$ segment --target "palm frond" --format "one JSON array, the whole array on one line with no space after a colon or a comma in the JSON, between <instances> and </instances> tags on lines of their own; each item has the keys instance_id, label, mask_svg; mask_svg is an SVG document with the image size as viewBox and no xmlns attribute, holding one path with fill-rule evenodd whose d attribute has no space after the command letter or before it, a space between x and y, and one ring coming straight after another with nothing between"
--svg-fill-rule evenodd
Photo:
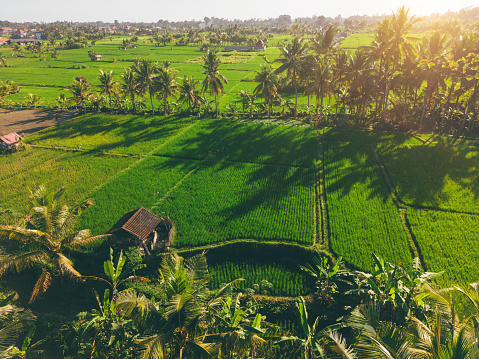
<instances>
[{"instance_id":1,"label":"palm frond","mask_svg":"<svg viewBox=\"0 0 479 359\"><path fill-rule=\"evenodd\" d=\"M81 277L81 275L73 266L73 264L71 260L61 253L56 253L57 259L57 264L61 270L62 274L66 274L68 276L73 278L80 277Z\"/></svg>"},{"instance_id":2,"label":"palm frond","mask_svg":"<svg viewBox=\"0 0 479 359\"><path fill-rule=\"evenodd\" d=\"M42 273L40 277L37 281L35 285L29 301L29 304L33 303L37 298L46 292L46 291L50 286L52 281L52 277L50 273L44 268Z\"/></svg>"},{"instance_id":3,"label":"palm frond","mask_svg":"<svg viewBox=\"0 0 479 359\"><path fill-rule=\"evenodd\" d=\"M10 255L5 257L0 260L0 276L10 272L20 272L25 269L29 268L38 263L43 264L47 258L47 254L43 251L33 251L29 252L16 255Z\"/></svg>"},{"instance_id":4,"label":"palm frond","mask_svg":"<svg viewBox=\"0 0 479 359\"><path fill-rule=\"evenodd\" d=\"M139 341L140 351L140 357L143 359L164 359L164 344L166 341L165 335L157 334L144 338Z\"/></svg>"}]
</instances>

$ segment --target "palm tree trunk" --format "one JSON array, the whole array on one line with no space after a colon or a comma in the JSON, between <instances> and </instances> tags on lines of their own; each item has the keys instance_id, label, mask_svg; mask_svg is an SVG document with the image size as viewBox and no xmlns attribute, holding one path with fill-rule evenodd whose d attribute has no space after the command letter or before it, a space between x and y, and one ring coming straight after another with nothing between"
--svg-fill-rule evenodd
<instances>
[{"instance_id":1,"label":"palm tree trunk","mask_svg":"<svg viewBox=\"0 0 479 359\"><path fill-rule=\"evenodd\" d=\"M133 110L135 114L137 112L136 103L136 99L134 94L133 93L131 97L133 105Z\"/></svg>"},{"instance_id":2,"label":"palm tree trunk","mask_svg":"<svg viewBox=\"0 0 479 359\"><path fill-rule=\"evenodd\" d=\"M419 130L422 126L424 117L427 104L428 94L428 93L427 89L426 89L424 102L419 124Z\"/></svg>"},{"instance_id":3,"label":"palm tree trunk","mask_svg":"<svg viewBox=\"0 0 479 359\"><path fill-rule=\"evenodd\" d=\"M164 116L167 116L168 114L167 99L166 95L164 98Z\"/></svg>"},{"instance_id":4,"label":"palm tree trunk","mask_svg":"<svg viewBox=\"0 0 479 359\"><path fill-rule=\"evenodd\" d=\"M298 96L297 91L297 87L296 78L294 81L295 97L295 105L294 118L296 121L297 117L297 100Z\"/></svg>"},{"instance_id":5,"label":"palm tree trunk","mask_svg":"<svg viewBox=\"0 0 479 359\"><path fill-rule=\"evenodd\" d=\"M109 93L109 99L110 109L110 113L112 113L112 106L111 93Z\"/></svg>"},{"instance_id":6,"label":"palm tree trunk","mask_svg":"<svg viewBox=\"0 0 479 359\"><path fill-rule=\"evenodd\" d=\"M152 110L152 114L154 114L154 110L153 99L153 93L150 91L149 90L150 95L150 99Z\"/></svg>"},{"instance_id":7,"label":"palm tree trunk","mask_svg":"<svg viewBox=\"0 0 479 359\"><path fill-rule=\"evenodd\" d=\"M216 113L216 117L217 117L219 116L218 111L217 94L216 96L215 94L215 101Z\"/></svg>"}]
</instances>

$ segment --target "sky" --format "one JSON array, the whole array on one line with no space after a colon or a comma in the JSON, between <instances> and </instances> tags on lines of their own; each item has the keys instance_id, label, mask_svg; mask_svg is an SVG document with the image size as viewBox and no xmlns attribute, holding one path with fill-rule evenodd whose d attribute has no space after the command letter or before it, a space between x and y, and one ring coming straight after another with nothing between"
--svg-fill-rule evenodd
<instances>
[{"instance_id":1,"label":"sky","mask_svg":"<svg viewBox=\"0 0 479 359\"><path fill-rule=\"evenodd\" d=\"M457 11L462 8L479 5L477 0L329 0L276 0L272 1L258 0L181 0L177 1L153 0L17 0L0 0L1 5L0 20L19 22L85 21L98 21L111 22L115 20L129 22L156 22L161 19L173 21L190 20L202 20L206 17L214 17L230 19L261 19L274 18L284 14L290 15L293 19L297 17L309 17L313 15L321 15L333 17L339 15L346 17L353 15L367 15L384 14L388 15L404 4L413 13L420 16L450 11Z\"/></svg>"}]
</instances>

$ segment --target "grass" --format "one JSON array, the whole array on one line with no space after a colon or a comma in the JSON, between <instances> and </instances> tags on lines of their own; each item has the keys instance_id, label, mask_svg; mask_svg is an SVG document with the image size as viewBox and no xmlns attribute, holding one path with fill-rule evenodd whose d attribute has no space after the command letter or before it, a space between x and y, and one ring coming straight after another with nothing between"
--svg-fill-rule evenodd
<instances>
[{"instance_id":1,"label":"grass","mask_svg":"<svg viewBox=\"0 0 479 359\"><path fill-rule=\"evenodd\" d=\"M69 121L50 128L28 137L26 142L55 147L70 148L95 151L107 153L117 153L135 155L145 155L159 146L188 126L194 123L191 119L182 117L140 116L131 115L123 116L100 114L86 114L73 121Z\"/></svg>"},{"instance_id":2,"label":"grass","mask_svg":"<svg viewBox=\"0 0 479 359\"><path fill-rule=\"evenodd\" d=\"M235 239L251 239L291 241L307 245L313 243L314 233L314 172L310 169L257 165L253 164L204 161L197 170L153 207L155 213L168 216L177 224L177 236L174 242L176 247L205 245Z\"/></svg>"},{"instance_id":3,"label":"grass","mask_svg":"<svg viewBox=\"0 0 479 359\"><path fill-rule=\"evenodd\" d=\"M94 191L88 195L95 201L96 205L88 211L81 217L78 228L90 228L95 235L106 233L124 214L142 206L149 209L190 171L195 168L196 163L191 161L178 160L151 156L139 161L125 171L119 173Z\"/></svg>"},{"instance_id":4,"label":"grass","mask_svg":"<svg viewBox=\"0 0 479 359\"><path fill-rule=\"evenodd\" d=\"M442 285L447 286L454 284L463 284L476 282L479 276L479 269L477 261L479 254L477 243L479 239L479 216L462 214L414 209L407 209L407 217L423 257L426 268L429 271L438 272L445 271L438 279Z\"/></svg>"},{"instance_id":5,"label":"grass","mask_svg":"<svg viewBox=\"0 0 479 359\"><path fill-rule=\"evenodd\" d=\"M401 200L407 205L473 213L479 213L479 148L465 145L458 146L440 143L433 143L428 145L414 146L398 146L385 151L381 156L392 179L394 185Z\"/></svg>"},{"instance_id":6,"label":"grass","mask_svg":"<svg viewBox=\"0 0 479 359\"><path fill-rule=\"evenodd\" d=\"M343 142L338 143L325 142L325 179L331 241L331 247L336 254L341 256L348 262L359 268L371 270L373 253L393 263L410 263L412 258L410 254L406 235L402 226L399 214L390 196L379 169L376 164L372 150L368 146L363 144Z\"/></svg>"},{"instance_id":7,"label":"grass","mask_svg":"<svg viewBox=\"0 0 479 359\"><path fill-rule=\"evenodd\" d=\"M29 188L35 185L42 184L53 190L65 187L68 189L65 196L66 202L71 204L86 196L92 190L97 186L101 184L114 174L122 169L127 167L133 163L136 159L120 157L113 157L77 152L64 153L59 156L57 151L51 150L51 158L26 170L18 171L16 175L5 179L0 182L1 189L9 189L2 196L2 206L5 208L14 208L20 211L25 211L29 201ZM46 150L41 150L42 153L46 153Z\"/></svg>"},{"instance_id":8,"label":"grass","mask_svg":"<svg viewBox=\"0 0 479 359\"><path fill-rule=\"evenodd\" d=\"M312 290L312 283L311 279L297 268L296 270L290 268L285 265L272 262L260 262L256 260L240 260L236 261L229 261L219 264L211 265L208 270L212 273L211 278L212 288L221 288L221 285L239 278L245 279L238 284L239 289L243 291L247 288L253 288L254 283L260 285L262 280L266 280L272 284L272 288L265 293L269 295L295 297L301 295L308 295Z\"/></svg>"}]
</instances>

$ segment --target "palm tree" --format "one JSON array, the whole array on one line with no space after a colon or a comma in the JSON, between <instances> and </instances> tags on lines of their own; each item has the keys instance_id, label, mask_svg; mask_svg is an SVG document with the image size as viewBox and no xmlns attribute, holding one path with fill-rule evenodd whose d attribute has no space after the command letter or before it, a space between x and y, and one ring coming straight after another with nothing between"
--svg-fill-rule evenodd
<instances>
[{"instance_id":1,"label":"palm tree","mask_svg":"<svg viewBox=\"0 0 479 359\"><path fill-rule=\"evenodd\" d=\"M312 39L312 48L318 56L322 55L327 54L335 50L338 43L337 37L339 33L339 29L331 24L326 30L322 30L317 34L315 38Z\"/></svg>"},{"instance_id":2,"label":"palm tree","mask_svg":"<svg viewBox=\"0 0 479 359\"><path fill-rule=\"evenodd\" d=\"M154 114L154 110L153 99L155 91L154 80L157 75L159 69L157 65L152 60L146 59L140 59L133 67L133 69L137 75L137 79L139 87L142 92L148 92L150 97L150 101L152 110L152 114Z\"/></svg>"},{"instance_id":3,"label":"palm tree","mask_svg":"<svg viewBox=\"0 0 479 359\"><path fill-rule=\"evenodd\" d=\"M428 103L433 94L437 89L441 80L443 71L442 66L442 62L445 55L448 50L449 40L447 33L443 33L438 30L436 30L428 36L424 38L419 49L420 54L425 58L421 61L427 83L424 98L423 107L419 123L419 128L421 128Z\"/></svg>"},{"instance_id":4,"label":"palm tree","mask_svg":"<svg viewBox=\"0 0 479 359\"><path fill-rule=\"evenodd\" d=\"M287 77L292 83L294 88L295 94L295 102L294 119L297 119L297 84L299 77L302 72L305 62L307 58L307 53L309 48L307 43L303 39L299 37L294 37L291 43L289 43L281 49L282 51L281 56L283 57L274 60L283 63L280 67L276 69L277 75L286 71L287 73Z\"/></svg>"},{"instance_id":5,"label":"palm tree","mask_svg":"<svg viewBox=\"0 0 479 359\"><path fill-rule=\"evenodd\" d=\"M75 231L76 220L82 212L93 204L92 200L87 200L72 208L61 204L65 192L63 188L54 193L49 193L44 186L39 186L31 190L32 209L27 218L26 226L16 227L5 225L0 226L0 239L8 242L12 245L18 247L21 251L14 254L5 256L0 262L0 277L10 272L18 272L37 265L42 267L42 273L35 285L30 299L30 303L45 292L51 284L53 276L76 278L80 277L80 273L75 269L71 260L66 256L65 252L77 249L99 239L104 236L91 237L89 230Z\"/></svg>"},{"instance_id":6,"label":"palm tree","mask_svg":"<svg viewBox=\"0 0 479 359\"><path fill-rule=\"evenodd\" d=\"M330 62L324 54L315 59L312 65L313 67L311 72L312 74L312 83L310 87L310 91L315 94L316 98L316 107L320 106L320 115L323 116L323 104L324 96L330 94L331 90L330 84L332 80L332 67Z\"/></svg>"},{"instance_id":7,"label":"palm tree","mask_svg":"<svg viewBox=\"0 0 479 359\"><path fill-rule=\"evenodd\" d=\"M205 253L185 260L174 253L164 257L159 270L160 278L161 295L157 302L153 302L142 295L138 295L135 291L129 290L119 293L116 303L119 313L128 318L132 318L139 328L142 328L145 336L141 343L143 350L143 358L163 358L167 343L172 348L174 357L180 359L191 357L195 353L208 357L220 347L215 343L208 343L204 341L204 336L198 335L200 329L206 332L212 323L211 311L220 304L220 300L234 282L228 284L213 294L209 294L208 288L209 278Z\"/></svg>"},{"instance_id":8,"label":"palm tree","mask_svg":"<svg viewBox=\"0 0 479 359\"><path fill-rule=\"evenodd\" d=\"M156 76L154 80L154 84L155 88L158 93L158 97L163 100L164 112L164 116L168 115L168 98L174 95L177 90L177 86L175 77L175 73L173 69L168 67L161 67L159 71L158 76Z\"/></svg>"},{"instance_id":9,"label":"palm tree","mask_svg":"<svg viewBox=\"0 0 479 359\"><path fill-rule=\"evenodd\" d=\"M88 100L91 95L89 92L90 86L87 82L74 80L72 83L71 87L67 89L72 95L72 99L75 104L80 106L80 112L82 112L84 108L84 103Z\"/></svg>"},{"instance_id":10,"label":"palm tree","mask_svg":"<svg viewBox=\"0 0 479 359\"><path fill-rule=\"evenodd\" d=\"M101 84L99 85L100 89L100 94L108 95L109 98L110 112L112 112L112 100L111 96L114 95L114 96L118 96L117 92L118 90L117 86L119 82L113 80L114 76L114 74L112 70L108 72L103 71L103 69L100 69L99 72L99 78L98 78Z\"/></svg>"},{"instance_id":11,"label":"palm tree","mask_svg":"<svg viewBox=\"0 0 479 359\"><path fill-rule=\"evenodd\" d=\"M141 88L137 80L136 74L132 68L126 68L123 75L120 77L124 80L120 85L120 91L125 97L129 96L132 102L133 106L133 110L136 114L137 110L136 97L142 95Z\"/></svg>"},{"instance_id":12,"label":"palm tree","mask_svg":"<svg viewBox=\"0 0 479 359\"><path fill-rule=\"evenodd\" d=\"M289 351L294 350L299 351L304 359L313 359L326 358L326 352L335 353L337 357L349 359L357 358L354 351L346 345L346 342L336 330L344 326L341 324L329 326L323 329L319 330L320 318L317 317L312 327L309 325L308 312L306 307L306 303L303 297L299 297L296 303L300 318L300 322L304 337L300 338L295 336L291 337L284 337L276 343L281 347L286 347Z\"/></svg>"},{"instance_id":13,"label":"palm tree","mask_svg":"<svg viewBox=\"0 0 479 359\"><path fill-rule=\"evenodd\" d=\"M0 307L0 358L12 358L17 357L19 351L15 346L18 340L26 331L34 325L36 318L30 310L17 307L6 303L10 301L8 297Z\"/></svg>"},{"instance_id":14,"label":"palm tree","mask_svg":"<svg viewBox=\"0 0 479 359\"><path fill-rule=\"evenodd\" d=\"M203 62L202 66L204 69L203 73L207 76L206 77L203 82L203 92L209 91L210 95L214 95L215 99L216 117L218 117L218 106L217 97L224 89L223 81L227 85L227 78L219 72L220 59L217 57L215 52L207 49L207 52L203 57L204 64Z\"/></svg>"},{"instance_id":15,"label":"palm tree","mask_svg":"<svg viewBox=\"0 0 479 359\"><path fill-rule=\"evenodd\" d=\"M385 97L385 105L387 105L391 83L391 79L394 74L396 68L404 57L408 57L414 55L414 46L407 40L406 35L412 28L414 24L421 20L413 16L409 17L409 8L407 11L403 5L397 11L387 23L388 28L384 29L386 36L384 36L384 43L379 44L378 51L384 54L386 61L392 61L392 69L389 74L391 76L387 82L387 87ZM386 72L384 76L389 76Z\"/></svg>"},{"instance_id":16,"label":"palm tree","mask_svg":"<svg viewBox=\"0 0 479 359\"><path fill-rule=\"evenodd\" d=\"M1 53L0 54L0 67L4 67L4 66L6 67L7 65L5 56Z\"/></svg>"},{"instance_id":17,"label":"palm tree","mask_svg":"<svg viewBox=\"0 0 479 359\"><path fill-rule=\"evenodd\" d=\"M261 66L261 70L257 72L253 82L258 83L253 92L254 96L257 96L260 92L264 99L268 109L268 117L272 116L271 115L271 111L273 100L279 97L278 90L279 89L278 76L277 75L270 65L265 64Z\"/></svg>"},{"instance_id":18,"label":"palm tree","mask_svg":"<svg viewBox=\"0 0 479 359\"><path fill-rule=\"evenodd\" d=\"M185 75L178 89L179 93L180 93L179 100L186 104L188 112L190 112L192 108L198 107L201 102L201 98L200 93L197 89L197 84L198 86L199 81L195 81L193 77Z\"/></svg>"}]
</instances>

